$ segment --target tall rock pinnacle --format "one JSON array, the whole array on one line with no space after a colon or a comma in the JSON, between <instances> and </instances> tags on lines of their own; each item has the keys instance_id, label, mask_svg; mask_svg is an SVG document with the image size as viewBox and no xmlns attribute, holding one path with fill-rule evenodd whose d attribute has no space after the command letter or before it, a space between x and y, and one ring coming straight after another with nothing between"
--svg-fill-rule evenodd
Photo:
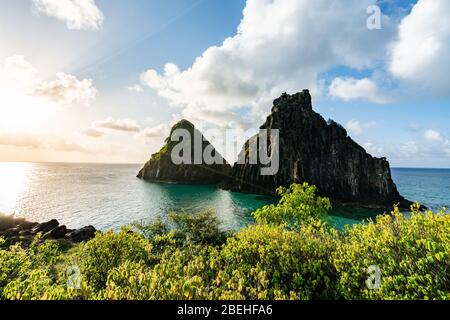
<instances>
[{"instance_id":1,"label":"tall rock pinnacle","mask_svg":"<svg viewBox=\"0 0 450 320\"><path fill-rule=\"evenodd\" d=\"M400 195L391 176L390 166L386 158L374 158L349 137L346 130L342 126L331 120L327 122L317 113L313 111L311 95L308 90L292 95L284 94L274 101L272 112L260 129L279 129L280 138L279 145L280 167L278 173L273 176L266 176L260 175L260 164L250 164L248 160L242 164L235 164L232 171L233 179L225 184L229 189L243 192L272 194L279 186L288 186L293 183L307 182L312 185L317 186L319 194L329 197L334 203L386 208L398 203L404 209L412 204Z\"/></svg>"}]
</instances>

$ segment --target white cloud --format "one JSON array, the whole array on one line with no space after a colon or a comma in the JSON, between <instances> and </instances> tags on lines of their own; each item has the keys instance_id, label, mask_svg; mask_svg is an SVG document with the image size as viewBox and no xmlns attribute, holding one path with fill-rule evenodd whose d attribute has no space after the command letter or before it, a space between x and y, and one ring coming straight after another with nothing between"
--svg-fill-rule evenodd
<instances>
[{"instance_id":1,"label":"white cloud","mask_svg":"<svg viewBox=\"0 0 450 320\"><path fill-rule=\"evenodd\" d=\"M389 64L390 70L395 76L408 82L413 84L418 87L422 87L435 93L449 95L450 79L450 25L449 21L450 9L450 1L446 0L419 0L417 4L413 7L411 14L404 18L399 27L399 39L394 43Z\"/></svg>"},{"instance_id":2,"label":"white cloud","mask_svg":"<svg viewBox=\"0 0 450 320\"><path fill-rule=\"evenodd\" d=\"M443 136L438 132L434 130L428 129L430 130L425 131L425 132L424 136L426 140L433 142L444 142L445 140Z\"/></svg>"},{"instance_id":3,"label":"white cloud","mask_svg":"<svg viewBox=\"0 0 450 320\"><path fill-rule=\"evenodd\" d=\"M43 97L51 101L61 105L80 104L88 106L91 102L95 100L99 91L94 87L91 79L78 80L75 76L59 72L57 75L57 80L50 81L41 83L34 91L33 94L37 96Z\"/></svg>"},{"instance_id":4,"label":"white cloud","mask_svg":"<svg viewBox=\"0 0 450 320\"><path fill-rule=\"evenodd\" d=\"M435 130L430 129L425 131L424 136L425 140L428 142L427 145L427 149L434 155L450 157L450 139L446 136Z\"/></svg>"},{"instance_id":5,"label":"white cloud","mask_svg":"<svg viewBox=\"0 0 450 320\"><path fill-rule=\"evenodd\" d=\"M75 76L63 73L64 72L57 73L57 79L52 81L43 81L39 78L38 71L31 63L27 61L23 55L13 55L5 59L3 68L0 72L0 88L11 92L12 89L17 95L43 97L52 102L63 105L76 104L80 104L89 105L96 97L98 93L97 89L93 87L92 80L88 79L79 80Z\"/></svg>"},{"instance_id":6,"label":"white cloud","mask_svg":"<svg viewBox=\"0 0 450 320\"><path fill-rule=\"evenodd\" d=\"M346 78L338 78L333 79L329 89L329 93L331 96L340 98L346 101L357 99L364 99L374 103L384 104L390 101L384 94L380 92L376 82L369 78L357 79L348 77Z\"/></svg>"},{"instance_id":7,"label":"white cloud","mask_svg":"<svg viewBox=\"0 0 450 320\"><path fill-rule=\"evenodd\" d=\"M355 68L362 68L370 66L384 55L386 45L395 34L388 19L383 17L383 29L373 33L366 28L367 6L373 4L374 0L348 0L345 5L333 0L299 1L267 0L248 0L236 35L227 39L219 46L209 47L187 70L181 70L175 64L169 63L162 74L154 70L148 70L141 75L142 82L154 89L172 104L184 108L181 115L212 121L215 117L204 118L206 112L228 112L240 107L251 107L253 121L260 122L269 109L271 101L283 92L297 92L304 88L311 88L313 93L320 90L318 78L320 73L337 64ZM239 119L240 112L236 112L231 120Z\"/></svg>"},{"instance_id":8,"label":"white cloud","mask_svg":"<svg viewBox=\"0 0 450 320\"><path fill-rule=\"evenodd\" d=\"M29 101L34 98L34 105L46 105L46 103L37 103L38 98L42 98L55 104L64 105L79 104L88 105L97 98L98 90L94 87L91 79L85 79L79 80L74 76L60 72L56 74L57 79L50 81L43 81L39 76L38 70L29 62L25 58L23 55L13 55L5 59L3 67L0 71L0 92L3 98L8 97L6 103L12 104L25 100Z\"/></svg>"},{"instance_id":9,"label":"white cloud","mask_svg":"<svg viewBox=\"0 0 450 320\"><path fill-rule=\"evenodd\" d=\"M128 87L128 90L134 92L140 93L143 92L143 88L139 85L132 85Z\"/></svg>"},{"instance_id":10,"label":"white cloud","mask_svg":"<svg viewBox=\"0 0 450 320\"><path fill-rule=\"evenodd\" d=\"M111 117L101 121L94 122L93 126L95 127L108 129L117 131L132 132L139 132L141 131L140 127L135 120L127 119L115 119Z\"/></svg>"},{"instance_id":11,"label":"white cloud","mask_svg":"<svg viewBox=\"0 0 450 320\"><path fill-rule=\"evenodd\" d=\"M99 30L102 26L104 19L103 14L96 4L94 0L32 0L35 8L38 12L46 14L47 16L54 17L66 23L68 29L76 30L87 29Z\"/></svg>"},{"instance_id":12,"label":"white cloud","mask_svg":"<svg viewBox=\"0 0 450 320\"><path fill-rule=\"evenodd\" d=\"M356 120L350 120L345 126L348 131L352 134L358 136L359 136L363 135L366 129L369 129L375 126L377 122L373 121L365 123L362 123Z\"/></svg>"}]
</instances>

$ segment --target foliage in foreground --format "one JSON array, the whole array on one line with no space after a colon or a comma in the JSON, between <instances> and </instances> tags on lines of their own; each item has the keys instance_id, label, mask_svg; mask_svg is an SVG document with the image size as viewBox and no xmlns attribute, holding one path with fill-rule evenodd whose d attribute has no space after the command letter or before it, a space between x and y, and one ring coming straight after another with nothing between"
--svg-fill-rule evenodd
<instances>
[{"instance_id":1,"label":"foliage in foreground","mask_svg":"<svg viewBox=\"0 0 450 320\"><path fill-rule=\"evenodd\" d=\"M417 205L412 208L411 217L406 218L396 209L389 215L380 216L374 221L352 227L340 233L330 227L321 219L330 208L329 200L315 196L315 188L306 185L294 185L289 189L279 189L282 197L279 205L266 207L254 213L257 223L227 238L219 229L217 219L211 211L194 215L172 214L167 224L159 221L149 226L140 225L135 229L125 228L118 232L99 233L95 239L67 250L50 241L40 244L35 243L27 250L17 245L7 248L0 243L0 298L5 299L450 299L450 216L444 213L420 212ZM369 277L368 269L374 265L381 272L379 285L369 289L366 283ZM66 272L74 266L80 271L76 288L67 285L73 275Z\"/></svg>"}]
</instances>

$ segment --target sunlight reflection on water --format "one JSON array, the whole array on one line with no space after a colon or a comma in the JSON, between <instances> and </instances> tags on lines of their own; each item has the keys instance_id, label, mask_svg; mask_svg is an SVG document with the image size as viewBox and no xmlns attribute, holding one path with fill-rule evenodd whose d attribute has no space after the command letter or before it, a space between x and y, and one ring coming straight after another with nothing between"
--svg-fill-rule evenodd
<instances>
[{"instance_id":1,"label":"sunlight reflection on water","mask_svg":"<svg viewBox=\"0 0 450 320\"><path fill-rule=\"evenodd\" d=\"M25 197L29 188L30 178L30 174L32 171L33 164L29 163L2 163L0 167L0 213L14 213L20 204L21 199Z\"/></svg>"},{"instance_id":2,"label":"sunlight reflection on water","mask_svg":"<svg viewBox=\"0 0 450 320\"><path fill-rule=\"evenodd\" d=\"M43 222L54 218L72 228L93 225L100 230L113 229L138 221L148 221L172 211L180 211L195 212L207 209L214 209L225 228L238 229L252 221L249 213L262 206L274 202L274 198L259 196L233 193L208 186L171 185L147 183L135 177L141 165L66 164L35 163L0 163L0 213L14 214L32 221Z\"/></svg>"}]
</instances>

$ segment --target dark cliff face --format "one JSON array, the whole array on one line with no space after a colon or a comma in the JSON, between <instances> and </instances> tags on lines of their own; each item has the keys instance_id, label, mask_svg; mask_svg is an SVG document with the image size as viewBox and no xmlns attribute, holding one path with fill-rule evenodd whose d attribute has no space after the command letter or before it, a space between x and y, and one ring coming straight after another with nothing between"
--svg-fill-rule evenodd
<instances>
[{"instance_id":1,"label":"dark cliff face","mask_svg":"<svg viewBox=\"0 0 450 320\"><path fill-rule=\"evenodd\" d=\"M273 176L260 176L260 165L251 165L247 159L245 164L237 164L233 167L232 174L233 179L225 184L231 190L256 193L272 193L280 186L288 186L293 183L307 182L317 186L320 194L329 197L334 203L386 208L398 203L403 208L409 207L411 203L403 198L399 193L392 179L389 163L385 158L374 158L349 137L345 129L333 121L326 122L321 116L312 110L311 95L305 90L292 96L285 94L275 101L272 111L261 129L280 129L280 168L277 174Z\"/></svg>"},{"instance_id":2,"label":"dark cliff face","mask_svg":"<svg viewBox=\"0 0 450 320\"><path fill-rule=\"evenodd\" d=\"M231 167L203 136L194 126L193 124L186 120L182 120L173 126L169 137L166 139L166 143L160 151L152 156L150 160L146 163L139 173L137 177L147 181L156 182L162 182L186 184L217 184L230 174ZM195 134L202 138L202 151L208 148L221 159L223 164L219 164L207 165L202 162L202 164L194 164L194 151L192 151L191 160L190 164L183 163L178 165L173 163L171 155L173 148L179 143L171 141L172 133L177 129L186 129L190 134L191 138L191 150L194 150L194 138Z\"/></svg>"}]
</instances>

